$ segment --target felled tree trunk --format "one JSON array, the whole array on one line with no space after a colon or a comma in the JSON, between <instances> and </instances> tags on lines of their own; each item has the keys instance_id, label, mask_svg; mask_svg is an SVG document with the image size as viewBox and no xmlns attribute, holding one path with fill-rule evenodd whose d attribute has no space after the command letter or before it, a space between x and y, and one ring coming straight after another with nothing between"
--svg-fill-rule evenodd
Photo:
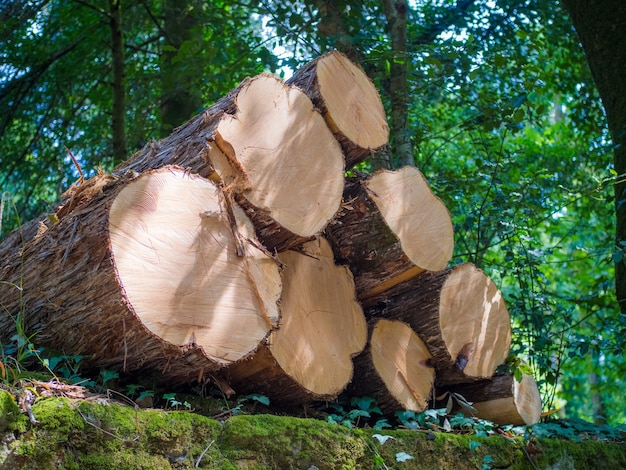
<instances>
[{"instance_id":1,"label":"felled tree trunk","mask_svg":"<svg viewBox=\"0 0 626 470\"><path fill-rule=\"evenodd\" d=\"M489 420L500 425L530 425L538 423L541 417L542 404L537 384L533 376L524 374L521 381L517 382L511 374L493 376L493 379L470 384L460 384L448 389L438 390L437 394L446 398L452 393L462 396L465 401L470 402L475 412L470 411L467 407L455 407L455 411L460 411L469 416L473 415L479 418Z\"/></svg>"},{"instance_id":2,"label":"felled tree trunk","mask_svg":"<svg viewBox=\"0 0 626 470\"><path fill-rule=\"evenodd\" d=\"M453 228L449 213L444 204L432 192L422 174L415 167L405 167L396 171L380 171L372 175L351 180L347 183L344 195L344 203L338 216L327 228L326 233L339 262L348 264L355 277L355 283L359 299L364 299L378 294L424 271L439 271L445 268L452 255L454 239Z\"/></svg>"},{"instance_id":3,"label":"felled tree trunk","mask_svg":"<svg viewBox=\"0 0 626 470\"><path fill-rule=\"evenodd\" d=\"M356 301L352 276L347 268L335 266L330 246L323 238L303 244L301 251L290 250L279 254L280 261L284 264L281 306L281 319L279 328L271 333L267 342L251 359L236 363L228 369L228 380L234 390L239 393L257 392L266 394L276 403L294 404L332 399L342 392L353 377L352 357L364 349L367 338L367 328L362 309Z\"/></svg>"},{"instance_id":4,"label":"felled tree trunk","mask_svg":"<svg viewBox=\"0 0 626 470\"><path fill-rule=\"evenodd\" d=\"M411 410L420 412L427 408L434 384L434 370L430 363L431 355L423 342L408 324L395 320L378 319L370 326L370 339L364 352L355 358L355 368L354 381L350 384L349 391L356 396L373 396L383 412L390 414L399 410Z\"/></svg>"},{"instance_id":5,"label":"felled tree trunk","mask_svg":"<svg viewBox=\"0 0 626 470\"><path fill-rule=\"evenodd\" d=\"M376 151L388 143L389 131L385 111L378 92L363 70L338 51L331 51L308 64L293 75L287 82L303 89L323 115L343 149L346 161L346 167L350 168L369 157Z\"/></svg>"},{"instance_id":6,"label":"felled tree trunk","mask_svg":"<svg viewBox=\"0 0 626 470\"><path fill-rule=\"evenodd\" d=\"M439 385L469 382L492 377L497 366L504 362L508 354L511 341L510 316L500 292L490 278L470 263L465 263L436 273L426 272L400 284L380 295L366 299L362 304L367 318L384 318L400 320L409 324L426 344L431 354L436 375L435 382Z\"/></svg>"},{"instance_id":7,"label":"felled tree trunk","mask_svg":"<svg viewBox=\"0 0 626 470\"><path fill-rule=\"evenodd\" d=\"M231 93L162 140L150 143L127 162L120 164L114 171L114 175L130 171L139 172L172 164L187 168L200 175L221 182L254 221L260 240L271 250L282 250L299 243L319 233L338 210L344 185L344 161L341 149L323 119L304 92L295 87L290 87L273 75L262 75L244 81Z\"/></svg>"},{"instance_id":8,"label":"felled tree trunk","mask_svg":"<svg viewBox=\"0 0 626 470\"><path fill-rule=\"evenodd\" d=\"M38 346L84 355L89 365L125 371L152 370L162 373L168 383L189 382L249 355L278 323L281 285L278 263L259 249L251 223L240 208L231 204L214 183L172 166L134 176L116 178L102 174L74 190L73 195L49 222L39 221L39 232L26 240L21 247L0 245L3 262L0 278L21 286L21 291L6 283L0 284L0 296L5 314L0 317L0 334L5 342L14 334L18 315Z\"/></svg>"}]
</instances>

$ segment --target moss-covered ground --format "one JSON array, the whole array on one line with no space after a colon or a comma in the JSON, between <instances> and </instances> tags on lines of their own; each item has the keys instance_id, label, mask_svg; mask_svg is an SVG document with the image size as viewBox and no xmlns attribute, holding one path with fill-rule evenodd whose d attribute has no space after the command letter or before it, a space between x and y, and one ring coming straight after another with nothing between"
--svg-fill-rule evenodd
<instances>
[{"instance_id":1,"label":"moss-covered ground","mask_svg":"<svg viewBox=\"0 0 626 470\"><path fill-rule=\"evenodd\" d=\"M39 398L32 406L32 415L39 423L33 423L20 409L11 393L0 390L0 466L7 469L112 469L180 469L203 468L228 469L430 469L587 469L626 469L626 443L587 441L577 443L555 439L543 439L527 442L522 439L497 436L486 438L464 435L403 430L377 431L366 429L350 429L318 419L262 414L241 414L222 420L212 419L194 412L141 409L100 399Z\"/></svg>"}]
</instances>

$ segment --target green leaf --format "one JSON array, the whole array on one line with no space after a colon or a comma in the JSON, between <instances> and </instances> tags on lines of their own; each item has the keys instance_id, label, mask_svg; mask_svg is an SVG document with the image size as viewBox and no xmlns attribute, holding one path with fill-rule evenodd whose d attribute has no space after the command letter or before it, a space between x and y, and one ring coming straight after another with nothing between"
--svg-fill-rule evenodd
<instances>
[{"instance_id":1,"label":"green leaf","mask_svg":"<svg viewBox=\"0 0 626 470\"><path fill-rule=\"evenodd\" d=\"M504 67L506 64L507 66L508 61L505 57L499 54L498 54L494 56L493 60L496 67Z\"/></svg>"},{"instance_id":2,"label":"green leaf","mask_svg":"<svg viewBox=\"0 0 626 470\"><path fill-rule=\"evenodd\" d=\"M471 451L473 451L480 447L483 444L481 443L476 441L470 440L469 443L469 447Z\"/></svg>"}]
</instances>

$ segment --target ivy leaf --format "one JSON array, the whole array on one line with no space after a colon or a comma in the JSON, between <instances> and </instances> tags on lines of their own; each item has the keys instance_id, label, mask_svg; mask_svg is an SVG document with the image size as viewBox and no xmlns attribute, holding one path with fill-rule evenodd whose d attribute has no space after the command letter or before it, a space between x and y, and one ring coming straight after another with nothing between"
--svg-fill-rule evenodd
<instances>
[{"instance_id":1,"label":"ivy leaf","mask_svg":"<svg viewBox=\"0 0 626 470\"><path fill-rule=\"evenodd\" d=\"M386 443L388 439L393 439L393 436L387 435L375 434L371 436L379 441L378 442L381 444L381 445Z\"/></svg>"},{"instance_id":2,"label":"ivy leaf","mask_svg":"<svg viewBox=\"0 0 626 470\"><path fill-rule=\"evenodd\" d=\"M483 444L481 443L476 441L470 440L469 443L470 450L473 451L478 448Z\"/></svg>"},{"instance_id":3,"label":"ivy leaf","mask_svg":"<svg viewBox=\"0 0 626 470\"><path fill-rule=\"evenodd\" d=\"M396 461L399 462L405 462L405 461L414 459L414 457L410 455L405 452L398 452L400 453L396 453Z\"/></svg>"}]
</instances>

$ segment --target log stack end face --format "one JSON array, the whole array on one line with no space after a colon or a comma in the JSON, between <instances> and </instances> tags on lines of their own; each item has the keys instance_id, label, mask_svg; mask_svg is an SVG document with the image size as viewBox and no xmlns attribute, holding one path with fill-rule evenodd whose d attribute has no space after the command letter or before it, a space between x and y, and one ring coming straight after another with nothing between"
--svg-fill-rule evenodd
<instances>
[{"instance_id":1,"label":"log stack end face","mask_svg":"<svg viewBox=\"0 0 626 470\"><path fill-rule=\"evenodd\" d=\"M247 246L244 256L238 256L235 238L254 239L254 230L241 210L234 208L238 222L235 236L218 189L211 181L190 175L179 169L166 168L143 174L123 189L112 204L109 216L109 228L112 256L119 282L136 317L152 334L164 341L180 347L200 347L209 358L219 364L237 360L252 352L278 323L278 301L280 294L280 276L275 262L255 248Z\"/></svg>"},{"instance_id":2,"label":"log stack end face","mask_svg":"<svg viewBox=\"0 0 626 470\"><path fill-rule=\"evenodd\" d=\"M479 378L492 377L498 365L503 364L508 355L511 342L510 316L500 292L490 278L470 263L466 263L455 267L442 288L440 303L440 325L443 339L448 348L450 356L465 376Z\"/></svg>"},{"instance_id":3,"label":"log stack end face","mask_svg":"<svg viewBox=\"0 0 626 470\"><path fill-rule=\"evenodd\" d=\"M226 178L245 182L243 196L255 207L265 211L281 226L297 235L308 237L315 235L323 229L339 208L344 186L344 161L340 145L334 138L320 113L316 111L307 95L297 88L288 86L276 77L269 75L262 75L252 79L247 87L243 88L237 97L237 112L233 116L225 115L218 125L216 144L241 174L236 178Z\"/></svg>"},{"instance_id":4,"label":"log stack end face","mask_svg":"<svg viewBox=\"0 0 626 470\"><path fill-rule=\"evenodd\" d=\"M378 171L365 183L371 198L375 203L388 226L398 239L406 256L422 271L440 271L446 267L452 256L454 241L453 225L448 210L440 199L433 194L426 180L417 168L408 166L396 171Z\"/></svg>"},{"instance_id":5,"label":"log stack end face","mask_svg":"<svg viewBox=\"0 0 626 470\"><path fill-rule=\"evenodd\" d=\"M375 150L387 144L389 132L385 111L376 88L363 71L342 54L336 51L332 51L320 59L317 68L317 76L320 90L327 108L327 119L332 129L341 133L352 142L366 149Z\"/></svg>"},{"instance_id":6,"label":"log stack end face","mask_svg":"<svg viewBox=\"0 0 626 470\"><path fill-rule=\"evenodd\" d=\"M374 367L388 391L393 397L394 401L400 408L420 412L428 407L428 403L434 383L434 371L429 362L431 356L425 344L407 323L393 320L379 319L376 324L371 334L370 345L371 360ZM387 411L397 411L397 405L396 409Z\"/></svg>"},{"instance_id":7,"label":"log stack end face","mask_svg":"<svg viewBox=\"0 0 626 470\"><path fill-rule=\"evenodd\" d=\"M538 423L541 418L541 411L542 409L540 393L534 377L532 375L524 374L521 381L514 381L514 402L516 403L518 412L522 422L512 424L519 424L532 425Z\"/></svg>"},{"instance_id":8,"label":"log stack end face","mask_svg":"<svg viewBox=\"0 0 626 470\"><path fill-rule=\"evenodd\" d=\"M285 266L281 309L283 313L279 329L270 336L270 350L283 370L305 389L320 397L333 397L339 394L351 380L353 372L352 357L361 352L367 343L367 326L363 312L355 297L352 275L346 267L335 265L331 249L326 240L321 239L305 244L302 252L288 251L278 255Z\"/></svg>"}]
</instances>

